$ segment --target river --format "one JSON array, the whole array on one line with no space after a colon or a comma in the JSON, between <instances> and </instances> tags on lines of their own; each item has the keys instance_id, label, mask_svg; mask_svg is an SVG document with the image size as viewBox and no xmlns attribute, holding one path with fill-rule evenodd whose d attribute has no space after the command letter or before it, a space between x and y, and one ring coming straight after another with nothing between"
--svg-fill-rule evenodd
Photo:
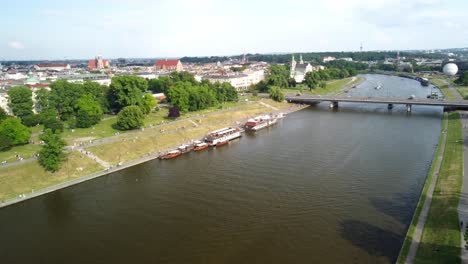
<instances>
[{"instance_id":1,"label":"river","mask_svg":"<svg viewBox=\"0 0 468 264\"><path fill-rule=\"evenodd\" d=\"M341 103L337 111L331 111L325 102L289 115L277 125L254 134L248 134L226 146L165 161L156 160L8 207L0 210L0 259L2 263L392 263L396 260L431 163L440 132L442 111L440 107L413 106L413 113L406 113L405 106L397 106L390 112L385 105ZM380 75L366 75L367 81L350 91L348 95L423 97L430 93L430 89L412 80ZM377 83L384 85L380 90L373 89Z\"/></svg>"}]
</instances>

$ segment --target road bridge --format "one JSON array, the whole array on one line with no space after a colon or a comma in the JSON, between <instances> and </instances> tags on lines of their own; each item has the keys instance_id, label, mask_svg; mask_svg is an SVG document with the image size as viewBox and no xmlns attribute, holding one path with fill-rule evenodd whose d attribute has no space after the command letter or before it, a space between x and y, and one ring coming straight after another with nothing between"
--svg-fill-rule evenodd
<instances>
[{"instance_id":1,"label":"road bridge","mask_svg":"<svg viewBox=\"0 0 468 264\"><path fill-rule=\"evenodd\" d=\"M407 98L385 97L367 97L347 96L343 95L337 96L305 95L298 95L288 94L284 97L288 102L306 104L316 104L322 102L329 102L331 108L337 108L339 102L360 103L383 104L387 104L389 109L393 109L393 105L406 105L408 113L410 112L413 105L442 106L446 111L461 110L468 110L468 100L455 100L433 99Z\"/></svg>"}]
</instances>

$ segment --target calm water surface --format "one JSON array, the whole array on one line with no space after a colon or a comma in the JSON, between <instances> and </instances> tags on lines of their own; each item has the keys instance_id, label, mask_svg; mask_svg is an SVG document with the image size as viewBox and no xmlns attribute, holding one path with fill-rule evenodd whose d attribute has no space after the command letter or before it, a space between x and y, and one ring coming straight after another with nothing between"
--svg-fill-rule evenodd
<instances>
[{"instance_id":1,"label":"calm water surface","mask_svg":"<svg viewBox=\"0 0 468 264\"><path fill-rule=\"evenodd\" d=\"M441 107L413 106L413 113L407 115L404 106L397 106L390 113L384 105L364 105L343 103L337 112L330 111L325 103L292 114L275 126L252 135L247 135L227 146L198 153L192 153L173 160L150 162L0 210L0 263L392 263L396 259L432 160L441 127ZM367 75L368 80L348 94L379 96L410 96L425 97L431 90L411 80L377 75ZM384 84L382 89L374 90L376 81Z\"/></svg>"}]
</instances>

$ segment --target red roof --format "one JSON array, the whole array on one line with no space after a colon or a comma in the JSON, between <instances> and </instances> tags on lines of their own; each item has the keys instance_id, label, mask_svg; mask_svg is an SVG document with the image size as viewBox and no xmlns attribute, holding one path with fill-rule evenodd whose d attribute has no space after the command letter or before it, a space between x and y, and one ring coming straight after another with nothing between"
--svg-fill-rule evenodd
<instances>
[{"instance_id":1,"label":"red roof","mask_svg":"<svg viewBox=\"0 0 468 264\"><path fill-rule=\"evenodd\" d=\"M88 69L93 70L97 68L97 60L90 60L88 63ZM104 60L106 59L102 60L103 62L103 66L108 68L109 64L108 60Z\"/></svg>"},{"instance_id":2,"label":"red roof","mask_svg":"<svg viewBox=\"0 0 468 264\"><path fill-rule=\"evenodd\" d=\"M176 67L179 61L180 60L158 60L157 62L156 60L155 66L157 66L164 67L162 66L171 67Z\"/></svg>"}]
</instances>

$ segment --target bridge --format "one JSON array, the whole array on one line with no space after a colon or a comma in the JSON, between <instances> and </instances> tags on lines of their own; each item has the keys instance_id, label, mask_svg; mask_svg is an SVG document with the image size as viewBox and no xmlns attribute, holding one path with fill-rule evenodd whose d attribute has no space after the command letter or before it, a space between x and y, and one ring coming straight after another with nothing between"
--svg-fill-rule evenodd
<instances>
[{"instance_id":1,"label":"bridge","mask_svg":"<svg viewBox=\"0 0 468 264\"><path fill-rule=\"evenodd\" d=\"M287 94L285 98L288 102L306 104L316 104L322 102L330 102L330 108L337 108L339 102L361 103L382 104L388 104L388 109L392 109L394 105L406 105L408 113L410 112L413 105L442 106L446 111L461 110L468 110L468 100L455 100L433 99L422 99L416 98L412 99L408 98L379 97L361 97L340 95L338 96L305 95L299 95Z\"/></svg>"}]
</instances>

